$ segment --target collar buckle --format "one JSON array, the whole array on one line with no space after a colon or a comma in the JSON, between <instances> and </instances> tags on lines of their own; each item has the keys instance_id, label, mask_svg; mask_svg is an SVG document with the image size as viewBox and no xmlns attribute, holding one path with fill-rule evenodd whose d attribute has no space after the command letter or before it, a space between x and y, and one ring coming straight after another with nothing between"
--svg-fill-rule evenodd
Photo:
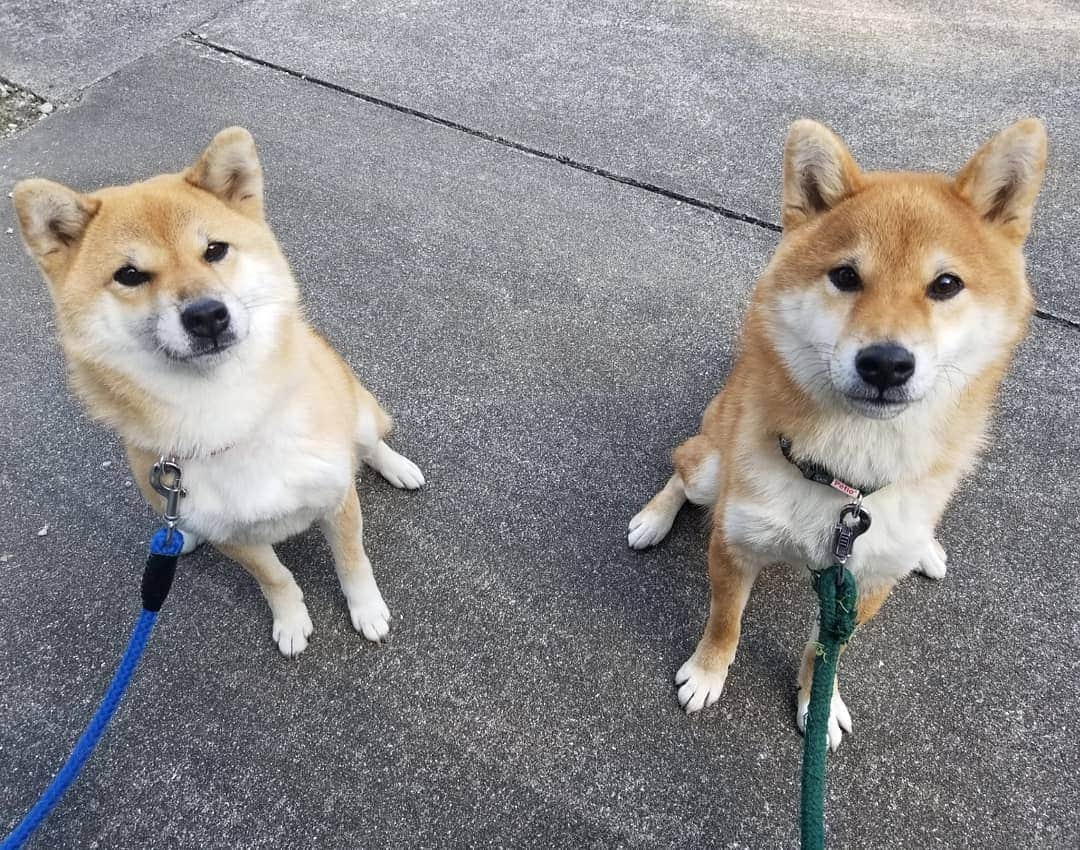
<instances>
[{"instance_id":1,"label":"collar buckle","mask_svg":"<svg viewBox=\"0 0 1080 850\"><path fill-rule=\"evenodd\" d=\"M868 511L861 508L861 494L855 502L845 505L842 510L834 528L834 536L833 553L838 563L842 565L849 559L852 553L856 539L868 530L871 524L871 517Z\"/></svg>"}]
</instances>

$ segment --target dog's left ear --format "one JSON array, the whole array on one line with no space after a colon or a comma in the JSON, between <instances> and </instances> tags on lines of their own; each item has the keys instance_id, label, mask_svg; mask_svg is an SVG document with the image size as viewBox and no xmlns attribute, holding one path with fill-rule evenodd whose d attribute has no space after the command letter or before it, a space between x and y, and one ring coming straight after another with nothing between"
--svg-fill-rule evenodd
<instances>
[{"instance_id":1,"label":"dog's left ear","mask_svg":"<svg viewBox=\"0 0 1080 850\"><path fill-rule=\"evenodd\" d=\"M825 126L812 120L803 119L794 122L789 129L784 155L781 220L784 230L796 227L827 211L858 190L861 184L861 171L843 142Z\"/></svg>"},{"instance_id":2,"label":"dog's left ear","mask_svg":"<svg viewBox=\"0 0 1080 850\"><path fill-rule=\"evenodd\" d=\"M198 161L185 172L185 179L194 186L207 190L231 207L249 217L261 220L263 216L263 176L254 141L250 133L242 127L230 127L219 132L203 152Z\"/></svg>"},{"instance_id":3,"label":"dog's left ear","mask_svg":"<svg viewBox=\"0 0 1080 850\"><path fill-rule=\"evenodd\" d=\"M1017 242L1022 242L1029 232L1034 204L1043 178L1047 153L1046 132L1041 120L1030 118L1018 122L1000 132L983 145L955 177L956 189L986 221L996 225Z\"/></svg>"}]
</instances>

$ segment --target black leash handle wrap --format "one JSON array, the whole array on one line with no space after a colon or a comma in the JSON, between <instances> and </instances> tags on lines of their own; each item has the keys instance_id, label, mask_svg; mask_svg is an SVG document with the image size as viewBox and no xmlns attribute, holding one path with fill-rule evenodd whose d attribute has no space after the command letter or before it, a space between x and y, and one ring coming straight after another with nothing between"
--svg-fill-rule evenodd
<instances>
[{"instance_id":1,"label":"black leash handle wrap","mask_svg":"<svg viewBox=\"0 0 1080 850\"><path fill-rule=\"evenodd\" d=\"M150 551L141 581L141 595L143 608L148 611L159 612L172 586L177 563L183 544L183 536L180 530L163 528L156 532L150 544Z\"/></svg>"}]
</instances>

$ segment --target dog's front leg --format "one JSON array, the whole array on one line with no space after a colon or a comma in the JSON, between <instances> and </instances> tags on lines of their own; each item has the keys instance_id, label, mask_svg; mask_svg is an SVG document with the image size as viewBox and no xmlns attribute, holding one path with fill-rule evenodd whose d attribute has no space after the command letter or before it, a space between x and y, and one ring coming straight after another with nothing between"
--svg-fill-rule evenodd
<instances>
[{"instance_id":1,"label":"dog's front leg","mask_svg":"<svg viewBox=\"0 0 1080 850\"><path fill-rule=\"evenodd\" d=\"M355 489L350 487L343 501L335 511L323 519L321 526L332 550L337 574L348 605L353 626L369 640L379 642L390 632L391 616L375 580L371 564L363 547L363 523L359 500Z\"/></svg>"},{"instance_id":2,"label":"dog's front leg","mask_svg":"<svg viewBox=\"0 0 1080 850\"><path fill-rule=\"evenodd\" d=\"M694 653L680 668L675 677L679 702L689 714L715 703L722 692L728 669L734 658L741 630L741 618L754 581L760 569L760 563L751 561L733 550L726 544L719 522L712 532L709 553L709 570L711 593L709 616L704 633Z\"/></svg>"},{"instance_id":3,"label":"dog's front leg","mask_svg":"<svg viewBox=\"0 0 1080 850\"><path fill-rule=\"evenodd\" d=\"M818 653L818 627L816 623L805 647L798 677L798 689L796 715L796 723L800 732L805 732L815 660ZM844 732L851 733L852 725L850 713L839 692L838 681L834 679L828 726L828 743L831 751L836 751L840 745ZM861 626L878 612L892 590L892 584L873 588L866 592L860 591L857 606L857 625ZM846 643L841 649L841 654L846 647Z\"/></svg>"},{"instance_id":4,"label":"dog's front leg","mask_svg":"<svg viewBox=\"0 0 1080 850\"><path fill-rule=\"evenodd\" d=\"M304 651L313 628L306 606L303 601L303 594L289 570L281 562L270 544L250 545L214 544L222 553L241 564L257 581L272 610L273 620L272 636L281 652L288 657L293 657Z\"/></svg>"}]
</instances>

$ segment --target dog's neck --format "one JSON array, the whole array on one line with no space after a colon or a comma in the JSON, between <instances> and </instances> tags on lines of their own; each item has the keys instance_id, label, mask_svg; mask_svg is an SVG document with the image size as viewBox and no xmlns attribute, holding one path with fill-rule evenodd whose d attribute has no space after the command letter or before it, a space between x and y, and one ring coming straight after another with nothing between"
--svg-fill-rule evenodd
<instances>
[{"instance_id":1,"label":"dog's neck","mask_svg":"<svg viewBox=\"0 0 1080 850\"><path fill-rule=\"evenodd\" d=\"M272 417L273 409L296 388L300 379L295 335L286 327L271 348L254 356L235 356L203 373L173 368L169 363L147 376L83 361L77 355L68 358L72 387L83 400L92 416L116 431L126 444L148 452L185 458L211 456L246 440Z\"/></svg>"},{"instance_id":2,"label":"dog's neck","mask_svg":"<svg viewBox=\"0 0 1080 850\"><path fill-rule=\"evenodd\" d=\"M874 420L846 411L820 411L811 421L791 419L777 428L791 441L795 456L820 464L842 480L872 489L880 489L899 482L917 480L934 474L935 469L949 452L948 442L942 439L939 418L932 409L916 405L895 418L886 420Z\"/></svg>"}]
</instances>

